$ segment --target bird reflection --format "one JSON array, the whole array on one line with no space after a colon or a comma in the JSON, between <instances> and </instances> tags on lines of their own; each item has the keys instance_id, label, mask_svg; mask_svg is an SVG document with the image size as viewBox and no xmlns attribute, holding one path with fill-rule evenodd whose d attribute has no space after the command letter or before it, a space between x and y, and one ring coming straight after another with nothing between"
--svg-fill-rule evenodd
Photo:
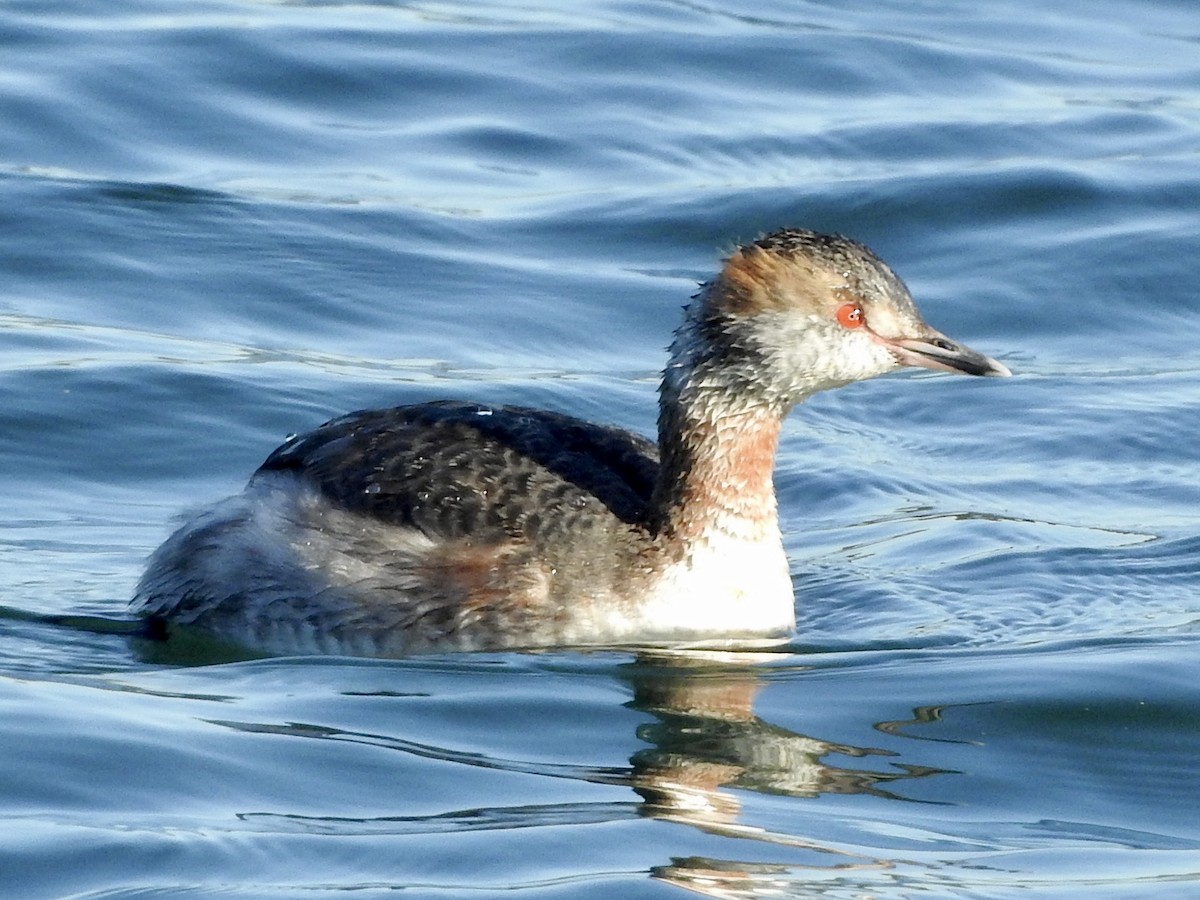
<instances>
[{"instance_id":1,"label":"bird reflection","mask_svg":"<svg viewBox=\"0 0 1200 900\"><path fill-rule=\"evenodd\" d=\"M632 755L630 785L644 801L641 814L727 835L805 850L802 869L890 868L891 863L740 823L739 790L811 798L824 794L864 794L903 800L886 786L941 773L945 770L893 763L890 771L877 772L838 766L827 757L895 757L893 751L831 742L775 726L754 714L754 701L763 683L757 662L771 658L765 655L692 653L644 655L623 671L635 691L631 706L654 717L638 729L637 737L648 745ZM688 856L654 869L652 876L709 896L748 897L773 892L783 881L795 887L795 863L783 865Z\"/></svg>"},{"instance_id":2,"label":"bird reflection","mask_svg":"<svg viewBox=\"0 0 1200 900\"><path fill-rule=\"evenodd\" d=\"M945 770L899 763L894 752L880 748L853 746L802 734L764 720L754 709L766 673L779 672L780 655L655 651L616 667L619 677L632 688L627 706L646 716L634 733L641 745L631 753L628 766L587 766L509 758L435 745L402 737L299 722L269 723L208 719L212 723L245 732L368 745L427 760L625 787L635 792L637 802L535 804L368 818L318 817L257 811L239 816L261 827L326 834L423 834L531 827L600 824L636 816L668 822L737 841L732 845L751 860L679 855L649 867L649 877L709 896L729 898L795 893L799 887L812 897L826 878L847 879L855 870L866 883L868 870L892 869L896 864L823 839L806 839L800 826L778 831L743 821L742 800L753 794L812 799L827 795L862 795L914 803L897 791L898 783L943 774ZM937 720L937 707L915 710L913 720L875 723L875 730L894 734ZM353 692L353 696L405 701L407 695L386 689ZM880 771L837 764L849 760L888 760Z\"/></svg>"}]
</instances>

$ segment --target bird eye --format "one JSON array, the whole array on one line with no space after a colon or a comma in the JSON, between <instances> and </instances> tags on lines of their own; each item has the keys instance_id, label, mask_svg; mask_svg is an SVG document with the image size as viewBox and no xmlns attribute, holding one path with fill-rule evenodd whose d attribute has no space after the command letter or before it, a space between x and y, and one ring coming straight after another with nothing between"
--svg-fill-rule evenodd
<instances>
[{"instance_id":1,"label":"bird eye","mask_svg":"<svg viewBox=\"0 0 1200 900\"><path fill-rule=\"evenodd\" d=\"M860 327L865 324L865 317L861 306L856 303L848 303L839 307L836 314L837 321L846 329L854 329Z\"/></svg>"}]
</instances>

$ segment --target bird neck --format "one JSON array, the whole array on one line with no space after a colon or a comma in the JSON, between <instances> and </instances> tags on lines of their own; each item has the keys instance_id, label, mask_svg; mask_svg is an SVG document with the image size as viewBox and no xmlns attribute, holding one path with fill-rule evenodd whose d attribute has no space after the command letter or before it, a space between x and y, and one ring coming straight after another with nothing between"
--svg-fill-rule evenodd
<instances>
[{"instance_id":1,"label":"bird neck","mask_svg":"<svg viewBox=\"0 0 1200 900\"><path fill-rule=\"evenodd\" d=\"M673 378L669 370L662 387L659 422L660 468L654 496L654 531L667 543L685 551L699 544L730 540L754 543L779 540L777 505L773 483L773 467L784 412L762 402L748 401L718 379L692 370Z\"/></svg>"}]
</instances>

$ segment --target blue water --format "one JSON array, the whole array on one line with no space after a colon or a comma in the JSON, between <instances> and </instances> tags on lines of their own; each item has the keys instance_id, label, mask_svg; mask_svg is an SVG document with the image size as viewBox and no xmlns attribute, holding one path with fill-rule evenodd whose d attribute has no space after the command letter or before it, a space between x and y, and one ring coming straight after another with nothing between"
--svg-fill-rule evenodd
<instances>
[{"instance_id":1,"label":"blue water","mask_svg":"<svg viewBox=\"0 0 1200 900\"><path fill-rule=\"evenodd\" d=\"M403 3L14 0L0 7L0 839L0 894L6 897L560 897L1117 898L1200 897L1200 353L1200 20L1184 1L819 4L815 2ZM349 409L451 396L533 404L652 432L655 378L681 304L733 244L787 224L844 232L867 242L903 274L932 324L1009 364L1017 377L985 381L909 372L813 398L786 423L777 477L801 625L793 646L757 659L646 659L618 653L467 656L410 660L165 658L128 638L69 626L120 620L144 559L183 509L232 493L280 439Z\"/></svg>"}]
</instances>

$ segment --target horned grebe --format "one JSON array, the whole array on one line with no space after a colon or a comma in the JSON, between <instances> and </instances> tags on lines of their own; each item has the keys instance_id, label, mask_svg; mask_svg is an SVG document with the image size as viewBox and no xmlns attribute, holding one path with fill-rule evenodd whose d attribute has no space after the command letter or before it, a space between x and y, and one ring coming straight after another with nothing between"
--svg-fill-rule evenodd
<instances>
[{"instance_id":1,"label":"horned grebe","mask_svg":"<svg viewBox=\"0 0 1200 900\"><path fill-rule=\"evenodd\" d=\"M865 246L841 236L785 229L736 250L695 296L674 336L660 391L657 444L619 429L536 409L443 402L351 413L284 443L267 458L241 494L218 504L179 528L153 555L133 599L134 610L165 630L186 624L268 652L400 656L419 652L599 645L761 646L787 640L794 628L794 596L779 527L771 472L782 420L795 404L818 391L883 374L904 365L990 376L1009 376L1007 367L944 336L923 322L904 283Z\"/></svg>"}]
</instances>

